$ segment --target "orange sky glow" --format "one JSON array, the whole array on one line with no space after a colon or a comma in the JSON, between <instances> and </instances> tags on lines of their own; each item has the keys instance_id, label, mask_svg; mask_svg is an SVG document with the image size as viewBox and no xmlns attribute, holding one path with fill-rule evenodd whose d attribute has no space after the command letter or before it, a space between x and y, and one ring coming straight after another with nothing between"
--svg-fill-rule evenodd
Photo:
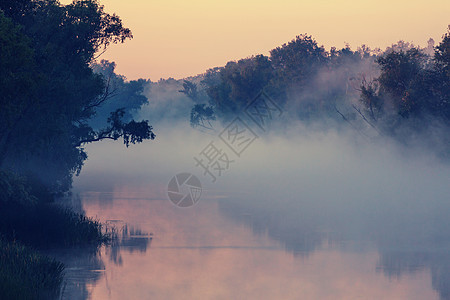
<instances>
[{"instance_id":1,"label":"orange sky glow","mask_svg":"<svg viewBox=\"0 0 450 300\"><path fill-rule=\"evenodd\" d=\"M152 0L148 1L136 0L100 0L108 13L117 13L123 20L125 25L133 31L134 39L123 44L112 46L101 58L117 62L117 72L124 75L129 79L146 78L155 81L161 78L181 78L202 73L209 68L225 65L227 61L235 60L257 54L267 54L270 50L291 40L297 35L304 33L310 34L322 45L329 49L332 45L341 48L348 42L354 49L363 44L373 47L385 48L400 39L424 46L430 37L439 42L450 23L450 1L446 0L357 0L318 0L312 1L276 0L233 0L225 1L203 0L184 1L178 0Z\"/></svg>"}]
</instances>

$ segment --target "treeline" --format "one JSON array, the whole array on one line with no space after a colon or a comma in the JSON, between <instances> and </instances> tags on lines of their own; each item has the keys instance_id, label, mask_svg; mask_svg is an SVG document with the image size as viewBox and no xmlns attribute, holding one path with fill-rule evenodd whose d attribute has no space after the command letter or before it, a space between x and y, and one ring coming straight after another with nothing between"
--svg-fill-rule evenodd
<instances>
[{"instance_id":1,"label":"treeline","mask_svg":"<svg viewBox=\"0 0 450 300\"><path fill-rule=\"evenodd\" d=\"M291 116L306 122L325 118L329 118L344 122L362 121L382 134L405 140L433 124L439 123L445 126L450 125L450 30L436 47L431 39L427 48L421 48L402 41L383 51L363 46L354 51L348 46L339 50L333 47L328 52L309 35L300 35L288 43L271 50L269 56L259 55L227 63L224 67L207 70L200 85L186 80L182 92L194 99L200 90L209 96L209 101L197 104L192 108L191 121L194 127L207 120L226 119L242 111L262 89Z\"/></svg>"}]
</instances>

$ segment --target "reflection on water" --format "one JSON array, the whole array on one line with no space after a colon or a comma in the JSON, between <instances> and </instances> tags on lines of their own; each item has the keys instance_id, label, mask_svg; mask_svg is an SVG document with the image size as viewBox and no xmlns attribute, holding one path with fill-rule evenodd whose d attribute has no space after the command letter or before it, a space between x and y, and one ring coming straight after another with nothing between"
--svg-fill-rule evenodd
<instances>
[{"instance_id":1,"label":"reflection on water","mask_svg":"<svg viewBox=\"0 0 450 300\"><path fill-rule=\"evenodd\" d=\"M110 228L114 228L115 232L115 237L111 244L106 247L104 247L106 256L116 265L122 265L123 260L121 253L124 249L125 250L130 253L136 252L145 253L150 244L152 238L152 234L145 233L140 229L135 229L134 227L128 228L128 224L123 224L123 221L117 220L108 220L104 223Z\"/></svg>"},{"instance_id":2,"label":"reflection on water","mask_svg":"<svg viewBox=\"0 0 450 300\"><path fill-rule=\"evenodd\" d=\"M75 183L76 190L73 205L87 214L115 227L121 235L113 245L97 250L59 251L58 256L68 265L64 299L380 299L450 299L450 235L449 166L420 155L399 155L384 143L354 146L340 135L326 135L323 139L275 138L258 141L233 168L232 172L213 185L202 177L203 192L201 201L192 208L182 209L175 206L167 199L167 183L173 175L182 171L199 172L192 162L192 156L200 150L198 146L208 144L204 137L176 129L176 133L161 133L161 140L125 150L119 144L90 145L90 159Z\"/></svg>"},{"instance_id":3,"label":"reflection on water","mask_svg":"<svg viewBox=\"0 0 450 300\"><path fill-rule=\"evenodd\" d=\"M65 279L62 288L61 299L89 299L91 294L91 288L97 285L104 275L105 276L106 266L111 263L115 265L121 266L123 262L122 253L125 252L131 254L135 252L145 253L151 242L151 236L138 229L131 228L117 220L105 223L117 229L116 238L110 245L99 248L91 248L91 247L72 249L56 249L48 253L65 264Z\"/></svg>"},{"instance_id":4,"label":"reflection on water","mask_svg":"<svg viewBox=\"0 0 450 300\"><path fill-rule=\"evenodd\" d=\"M96 284L100 278L104 275L105 267L98 249L83 248L85 249L55 250L48 254L50 254L58 260L63 262L66 266L65 271L65 277L62 289L62 299L89 299L89 292L88 287Z\"/></svg>"},{"instance_id":5,"label":"reflection on water","mask_svg":"<svg viewBox=\"0 0 450 300\"><path fill-rule=\"evenodd\" d=\"M302 205L301 211L296 210L295 205L290 208L297 212L293 214L280 214L276 211L258 210L245 198L238 201L221 201L219 208L222 213L231 219L239 222L239 211L252 219L244 222L256 234L265 233L274 240L278 240L284 244L287 251L297 255L306 256L321 250L326 245L343 252L349 252L349 246L354 247L356 242L359 251L369 251L376 248L378 255L376 270L388 278L398 280L405 276L430 273L432 288L437 291L441 299L450 299L450 237L448 216L441 211L430 208L423 210L409 210L406 214L399 210L392 210L391 206L375 212L372 207L368 206L364 209L347 206L344 213L337 210L325 214L316 210L320 206ZM363 216L365 222L360 222ZM441 210L447 206L440 206Z\"/></svg>"},{"instance_id":6,"label":"reflection on water","mask_svg":"<svg viewBox=\"0 0 450 300\"><path fill-rule=\"evenodd\" d=\"M307 210L300 213L293 207L295 218L279 212L258 210L242 199L203 200L193 209L181 209L174 206L166 199L149 200L150 189L143 187L124 186L107 192L83 192L79 195L85 212L116 228L120 236L112 245L98 250L80 249L57 253L57 258L67 263L64 299L328 299L449 299L449 281L450 259L447 234L430 225L422 224L413 230L426 227L427 233L434 232L426 241L421 238L429 234L399 229L393 233L385 230L393 230L388 217L383 220L389 224L369 224L362 228L351 228L352 219L330 218L331 214L318 214L311 218L312 211ZM400 225L415 226L414 222Z\"/></svg>"}]
</instances>

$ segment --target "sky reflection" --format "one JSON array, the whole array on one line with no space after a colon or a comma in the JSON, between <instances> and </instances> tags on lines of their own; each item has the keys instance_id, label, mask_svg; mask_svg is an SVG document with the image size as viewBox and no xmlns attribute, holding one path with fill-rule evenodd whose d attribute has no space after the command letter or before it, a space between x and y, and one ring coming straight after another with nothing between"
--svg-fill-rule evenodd
<instances>
[{"instance_id":1,"label":"sky reflection","mask_svg":"<svg viewBox=\"0 0 450 300\"><path fill-rule=\"evenodd\" d=\"M102 248L97 258L92 265L92 273L99 275L91 279L82 272L78 275L86 278L85 284L87 293L93 299L293 299L439 299L437 294L432 288L429 268L422 268L396 277L386 276L380 268L380 254L368 243L349 243L346 248L336 247L331 243L323 242L307 256L296 255L280 241L273 240L267 232L255 234L246 215L241 215L242 222L237 222L221 209L218 201L203 201L191 210L178 209L167 200L147 200L148 189L140 188L144 200L132 193L126 194L127 188L117 188L111 195L108 206L104 204L104 198L101 193L87 193L81 195L84 209L88 215L97 217L101 220L120 220L139 228L140 232L152 233L151 243L132 244L124 242L120 247ZM69 300L71 291L67 290L65 295ZM76 262L80 257L72 257Z\"/></svg>"}]
</instances>

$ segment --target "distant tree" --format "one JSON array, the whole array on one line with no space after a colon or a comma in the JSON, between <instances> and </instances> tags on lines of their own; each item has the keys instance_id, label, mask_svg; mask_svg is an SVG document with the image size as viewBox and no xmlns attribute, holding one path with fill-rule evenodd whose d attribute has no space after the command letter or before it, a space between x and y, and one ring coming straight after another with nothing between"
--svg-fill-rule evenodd
<instances>
[{"instance_id":1,"label":"distant tree","mask_svg":"<svg viewBox=\"0 0 450 300\"><path fill-rule=\"evenodd\" d=\"M435 72L436 79L433 81L434 85L432 86L436 96L439 100L438 101L437 109L445 120L450 121L450 25L447 34L444 34L442 42L436 47L435 54L436 71Z\"/></svg>"},{"instance_id":2,"label":"distant tree","mask_svg":"<svg viewBox=\"0 0 450 300\"><path fill-rule=\"evenodd\" d=\"M322 45L320 47L312 37L305 34L306 35L300 35L288 43L274 49L270 51L270 58L271 64L274 70L274 78L272 81L274 88L279 91L285 92L293 89L296 91L300 90L306 86L309 80L316 74L317 70L325 65L328 60L328 54Z\"/></svg>"},{"instance_id":3,"label":"distant tree","mask_svg":"<svg viewBox=\"0 0 450 300\"><path fill-rule=\"evenodd\" d=\"M267 86L272 76L272 67L268 57L262 55L258 55L248 58L239 60L238 62L228 62L226 66L218 70L212 71L207 75L208 77L204 82L207 86L207 93L210 98L218 114L222 117L226 117L234 114L243 109L257 94L260 90ZM215 80L212 79L217 76Z\"/></svg>"},{"instance_id":4,"label":"distant tree","mask_svg":"<svg viewBox=\"0 0 450 300\"><path fill-rule=\"evenodd\" d=\"M366 56L367 54L367 49L364 49L360 51L362 52L356 51L352 51L349 45L345 46L347 47L340 49L342 50L338 50L334 47L331 48L328 56L329 58L329 63L328 65L333 68L339 67L342 66L346 66L346 65L350 67L352 63L356 63L361 61L362 57Z\"/></svg>"},{"instance_id":5,"label":"distant tree","mask_svg":"<svg viewBox=\"0 0 450 300\"><path fill-rule=\"evenodd\" d=\"M213 107L211 106L207 106L207 104L195 104L191 111L190 118L190 123L192 127L199 127L197 126L207 129L213 129L211 122L212 121L216 120L216 118Z\"/></svg>"},{"instance_id":6,"label":"distant tree","mask_svg":"<svg viewBox=\"0 0 450 300\"><path fill-rule=\"evenodd\" d=\"M103 126L107 126L107 120L111 113L120 109L124 112L122 120L127 122L132 120L132 114L141 108L148 101L147 97L143 95L144 88L149 82L149 80L142 79L127 81L125 77L115 73L116 63L105 60L101 60L100 63L92 65L94 72L103 75L106 85L106 89L101 103L96 108L95 114L88 123L95 129L99 129Z\"/></svg>"},{"instance_id":7,"label":"distant tree","mask_svg":"<svg viewBox=\"0 0 450 300\"><path fill-rule=\"evenodd\" d=\"M438 66L442 71L444 71L445 75L450 78L450 25L448 31L448 32L443 35L443 39L441 43L436 47L435 52L435 59Z\"/></svg>"},{"instance_id":8,"label":"distant tree","mask_svg":"<svg viewBox=\"0 0 450 300\"><path fill-rule=\"evenodd\" d=\"M383 113L384 107L384 102L383 98L379 96L379 85L377 81L372 81L368 82L365 80L363 80L360 91L361 93L360 100L363 105L366 109L366 112L369 117L371 121L376 123Z\"/></svg>"},{"instance_id":9,"label":"distant tree","mask_svg":"<svg viewBox=\"0 0 450 300\"><path fill-rule=\"evenodd\" d=\"M382 72L381 76L378 79L384 91L388 92L393 96L399 98L407 97L406 94L414 82L415 79L423 68L424 56L416 47L406 51L407 52L401 51L399 52L395 51L389 52L385 55L379 58L377 61L381 68Z\"/></svg>"},{"instance_id":10,"label":"distant tree","mask_svg":"<svg viewBox=\"0 0 450 300\"><path fill-rule=\"evenodd\" d=\"M433 59L428 55L429 49L420 49L406 43L400 43L397 47L392 47L378 57L377 62L381 70L381 75L372 82L362 82L360 99L365 111L357 110L369 122L376 122L381 120L378 125L382 128L384 133L396 135L396 127L404 126L404 119L412 119L408 128L412 132L418 132L427 128L430 123L427 119L448 122L450 118L450 98L449 56L450 42L449 33L445 33L441 43L436 47Z\"/></svg>"},{"instance_id":11,"label":"distant tree","mask_svg":"<svg viewBox=\"0 0 450 300\"><path fill-rule=\"evenodd\" d=\"M183 83L183 89L178 91L182 93L183 93L190 98L195 101L197 100L198 96L198 92L197 85L194 83L188 80L184 80Z\"/></svg>"},{"instance_id":12,"label":"distant tree","mask_svg":"<svg viewBox=\"0 0 450 300\"><path fill-rule=\"evenodd\" d=\"M194 127L199 127L212 130L213 128L211 121L213 121L216 119L214 110L213 106L209 105L206 103L199 104L195 104L191 110L190 117L190 123L191 127L196 128ZM178 91L184 94L196 103L200 102L200 93L198 89L198 85L191 81L187 80L183 80L183 89Z\"/></svg>"}]
</instances>

